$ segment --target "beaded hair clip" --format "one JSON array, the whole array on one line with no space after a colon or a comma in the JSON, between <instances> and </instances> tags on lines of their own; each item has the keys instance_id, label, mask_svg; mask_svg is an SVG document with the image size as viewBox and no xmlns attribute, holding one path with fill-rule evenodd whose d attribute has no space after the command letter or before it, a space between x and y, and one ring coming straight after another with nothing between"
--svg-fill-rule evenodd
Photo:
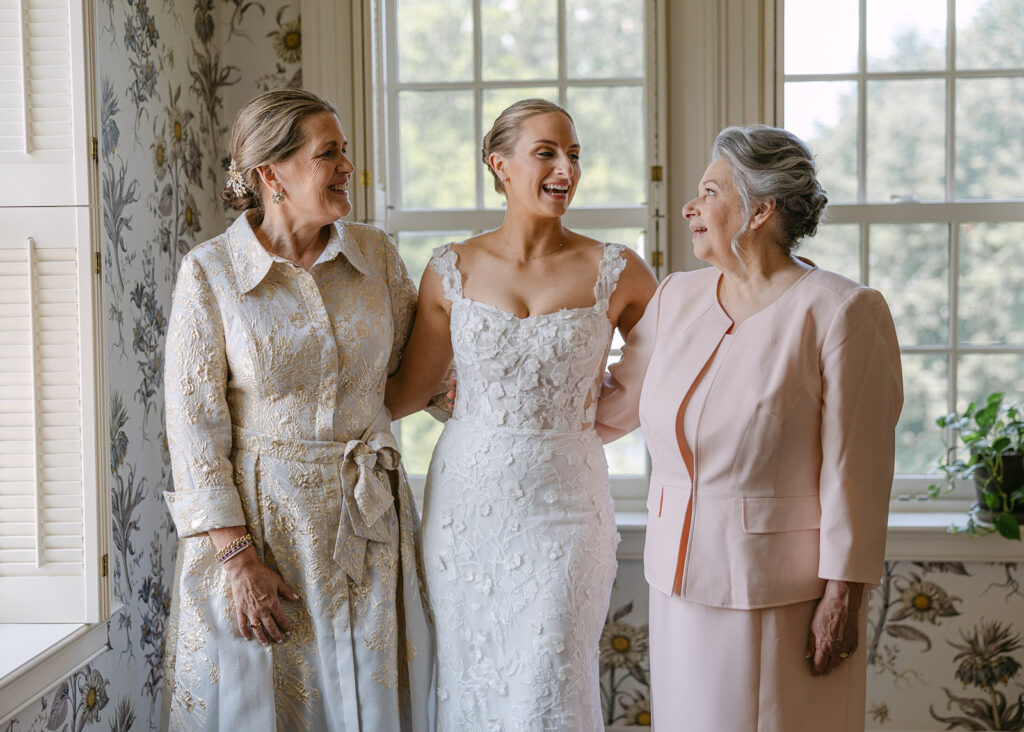
<instances>
[{"instance_id":1,"label":"beaded hair clip","mask_svg":"<svg viewBox=\"0 0 1024 732\"><path fill-rule=\"evenodd\" d=\"M240 197L245 196L248 190L241 172L238 167L236 162L232 158L227 173L227 184L231 189L235 195Z\"/></svg>"}]
</instances>

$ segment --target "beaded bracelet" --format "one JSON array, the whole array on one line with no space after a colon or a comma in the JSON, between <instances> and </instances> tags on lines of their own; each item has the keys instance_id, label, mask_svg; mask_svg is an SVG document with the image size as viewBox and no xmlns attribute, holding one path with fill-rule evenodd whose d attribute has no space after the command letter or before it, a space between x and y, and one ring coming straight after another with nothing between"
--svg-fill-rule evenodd
<instances>
[{"instance_id":1,"label":"beaded bracelet","mask_svg":"<svg viewBox=\"0 0 1024 732\"><path fill-rule=\"evenodd\" d=\"M240 553L249 547L254 545L254 540L251 535L247 534L234 540L217 553L216 558L219 563L223 563Z\"/></svg>"}]
</instances>

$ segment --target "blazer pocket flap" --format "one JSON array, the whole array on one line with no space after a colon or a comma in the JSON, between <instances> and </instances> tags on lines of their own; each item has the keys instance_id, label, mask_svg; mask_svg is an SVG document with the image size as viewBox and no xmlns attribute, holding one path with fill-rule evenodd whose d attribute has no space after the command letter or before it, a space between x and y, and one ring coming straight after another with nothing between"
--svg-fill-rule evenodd
<instances>
[{"instance_id":1,"label":"blazer pocket flap","mask_svg":"<svg viewBox=\"0 0 1024 732\"><path fill-rule=\"evenodd\" d=\"M819 497L815 495L801 496L773 497L747 497L742 499L742 510L743 528L746 533L770 533L816 529L820 527L821 510Z\"/></svg>"}]
</instances>

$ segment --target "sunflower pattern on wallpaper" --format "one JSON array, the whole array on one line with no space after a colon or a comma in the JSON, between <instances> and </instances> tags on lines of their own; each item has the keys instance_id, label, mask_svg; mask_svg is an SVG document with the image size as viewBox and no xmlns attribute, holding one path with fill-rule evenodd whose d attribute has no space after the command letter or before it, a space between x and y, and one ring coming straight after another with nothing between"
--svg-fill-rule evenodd
<instances>
[{"instance_id":1,"label":"sunflower pattern on wallpaper","mask_svg":"<svg viewBox=\"0 0 1024 732\"><path fill-rule=\"evenodd\" d=\"M605 725L651 726L651 710L649 694L649 644L647 624L637 625L625 620L633 611L633 602L628 602L611 613L603 629L599 644L601 698Z\"/></svg>"}]
</instances>

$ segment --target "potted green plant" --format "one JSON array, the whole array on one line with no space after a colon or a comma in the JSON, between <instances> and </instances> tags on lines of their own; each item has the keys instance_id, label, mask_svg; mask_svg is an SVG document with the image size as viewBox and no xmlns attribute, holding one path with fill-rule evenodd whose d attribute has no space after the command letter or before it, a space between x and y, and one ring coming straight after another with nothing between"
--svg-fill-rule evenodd
<instances>
[{"instance_id":1,"label":"potted green plant","mask_svg":"<svg viewBox=\"0 0 1024 732\"><path fill-rule=\"evenodd\" d=\"M937 466L950 482L955 479L973 479L978 500L970 510L966 527L958 531L978 535L996 532L1007 538L1021 540L1020 525L1024 518L1024 413L1011 401L1004 401L1004 393L992 393L981 406L972 402L962 414L956 412L940 417L936 421L940 428L952 430L957 439ZM929 491L936 497L942 488L933 484Z\"/></svg>"}]
</instances>

